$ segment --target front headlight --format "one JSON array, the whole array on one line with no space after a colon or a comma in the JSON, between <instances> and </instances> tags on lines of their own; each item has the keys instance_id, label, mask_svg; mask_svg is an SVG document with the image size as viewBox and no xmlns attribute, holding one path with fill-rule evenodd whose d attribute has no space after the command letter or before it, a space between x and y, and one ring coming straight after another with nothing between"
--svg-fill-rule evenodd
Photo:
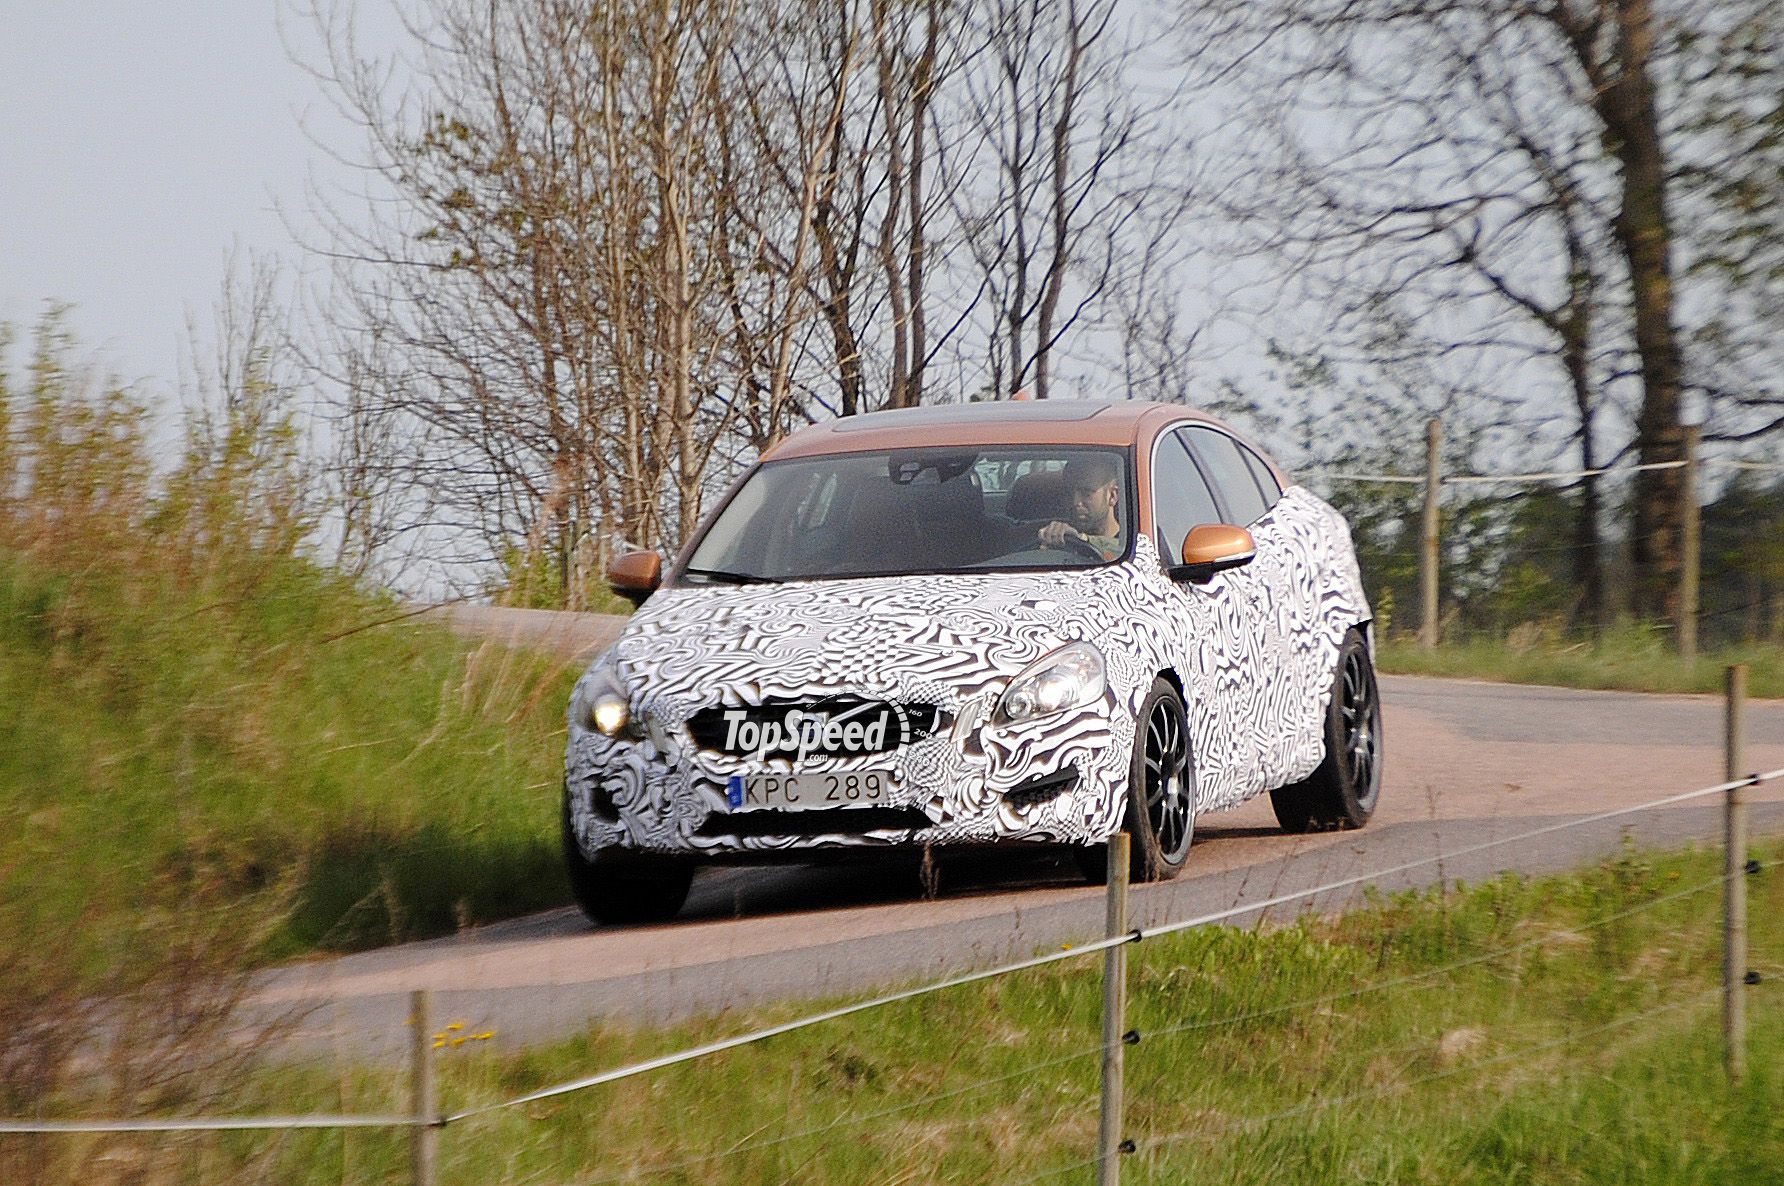
<instances>
[{"instance_id":1,"label":"front headlight","mask_svg":"<svg viewBox=\"0 0 1784 1186\"><path fill-rule=\"evenodd\" d=\"M578 683L572 697L569 712L571 726L596 731L610 737L620 736L630 724L629 702L612 667L605 666L592 672Z\"/></svg>"},{"instance_id":2,"label":"front headlight","mask_svg":"<svg viewBox=\"0 0 1784 1186\"><path fill-rule=\"evenodd\" d=\"M1082 707L1102 698L1105 688L1104 664L1100 652L1090 643L1078 642L1057 649L1026 667L1011 683L998 703L995 720L1003 724L1016 723Z\"/></svg>"}]
</instances>

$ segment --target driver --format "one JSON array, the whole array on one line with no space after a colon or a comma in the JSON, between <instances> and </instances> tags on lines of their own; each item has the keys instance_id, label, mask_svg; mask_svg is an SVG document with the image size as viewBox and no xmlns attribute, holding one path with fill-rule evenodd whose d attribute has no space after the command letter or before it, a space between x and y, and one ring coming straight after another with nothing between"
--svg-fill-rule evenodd
<instances>
[{"instance_id":1,"label":"driver","mask_svg":"<svg viewBox=\"0 0 1784 1186\"><path fill-rule=\"evenodd\" d=\"M1104 454L1090 454L1069 460L1062 473L1071 499L1071 523L1052 521L1038 529L1038 538L1042 545L1053 548L1065 548L1067 539L1076 538L1089 544L1106 560L1114 560L1122 551L1121 529L1116 510L1120 502L1120 466L1114 457Z\"/></svg>"}]
</instances>

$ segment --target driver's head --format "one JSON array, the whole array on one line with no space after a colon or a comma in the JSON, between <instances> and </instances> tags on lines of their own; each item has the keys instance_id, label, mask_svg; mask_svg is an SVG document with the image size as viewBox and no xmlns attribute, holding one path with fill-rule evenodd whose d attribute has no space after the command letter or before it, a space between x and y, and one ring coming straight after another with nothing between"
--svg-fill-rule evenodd
<instances>
[{"instance_id":1,"label":"driver's head","mask_svg":"<svg viewBox=\"0 0 1784 1186\"><path fill-rule=\"evenodd\" d=\"M1120 500L1120 468L1116 459L1106 454L1091 454L1073 458L1064 468L1064 479L1071 501L1073 525L1080 532L1093 535L1114 535L1120 530L1116 510Z\"/></svg>"}]
</instances>

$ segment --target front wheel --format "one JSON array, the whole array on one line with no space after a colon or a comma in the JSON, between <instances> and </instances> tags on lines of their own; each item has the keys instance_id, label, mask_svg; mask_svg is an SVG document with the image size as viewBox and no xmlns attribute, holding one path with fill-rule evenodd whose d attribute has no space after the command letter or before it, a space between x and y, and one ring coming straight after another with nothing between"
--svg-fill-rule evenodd
<instances>
[{"instance_id":1,"label":"front wheel","mask_svg":"<svg viewBox=\"0 0 1784 1186\"><path fill-rule=\"evenodd\" d=\"M1183 703L1175 688L1163 677L1157 679L1138 712L1123 826L1131 837L1130 879L1143 882L1175 878L1185 863L1193 839L1195 808L1195 777ZM1107 846L1099 845L1076 850L1082 873L1093 884L1102 884L1107 878Z\"/></svg>"},{"instance_id":2,"label":"front wheel","mask_svg":"<svg viewBox=\"0 0 1784 1186\"><path fill-rule=\"evenodd\" d=\"M1284 830L1293 833L1363 827L1372 814L1380 791L1383 744L1379 691L1363 632L1354 628L1343 638L1325 720L1325 757L1309 778L1270 792L1276 817Z\"/></svg>"},{"instance_id":3,"label":"front wheel","mask_svg":"<svg viewBox=\"0 0 1784 1186\"><path fill-rule=\"evenodd\" d=\"M688 862L640 855L616 854L591 860L584 855L574 833L567 793L562 810L562 841L567 876L574 899L589 920L599 924L636 924L666 921L679 912L689 894L694 867Z\"/></svg>"}]
</instances>

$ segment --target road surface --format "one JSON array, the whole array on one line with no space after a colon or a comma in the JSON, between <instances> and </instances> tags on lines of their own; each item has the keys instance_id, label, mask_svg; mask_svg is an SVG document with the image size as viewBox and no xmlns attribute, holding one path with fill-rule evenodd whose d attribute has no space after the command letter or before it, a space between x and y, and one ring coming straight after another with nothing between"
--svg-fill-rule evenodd
<instances>
[{"instance_id":1,"label":"road surface","mask_svg":"<svg viewBox=\"0 0 1784 1186\"><path fill-rule=\"evenodd\" d=\"M989 854L943 858L936 894L929 898L911 862L704 871L677 921L647 928L593 928L572 908L469 930L453 937L287 967L267 975L259 999L266 1009L308 1008L297 1041L363 1054L400 1050L409 990L433 989L435 1013L511 1047L573 1034L593 1022L633 1024L715 1014L777 1000L834 996L959 973L1096 936L1102 927L1102 891L1082 885L1070 861L1050 854ZM1713 697L1655 696L1384 675L1385 782L1378 812L1363 831L1294 837L1277 829L1266 798L1201 820L1185 872L1173 883L1133 887L1135 921L1153 923L1213 911L1468 847L1486 840L1721 781L1722 705ZM1381 883L1388 890L1484 878L1507 868L1538 874L1574 867L1614 851L1625 837L1666 847L1720 836L1720 800L1711 799L1580 827L1406 872ZM454 627L589 656L612 638L613 618L460 608ZM1754 702L1748 713L1748 769L1784 768L1784 702ZM1784 783L1751 791L1754 834L1784 832ZM1359 896L1346 890L1272 913L1339 909Z\"/></svg>"}]
</instances>

